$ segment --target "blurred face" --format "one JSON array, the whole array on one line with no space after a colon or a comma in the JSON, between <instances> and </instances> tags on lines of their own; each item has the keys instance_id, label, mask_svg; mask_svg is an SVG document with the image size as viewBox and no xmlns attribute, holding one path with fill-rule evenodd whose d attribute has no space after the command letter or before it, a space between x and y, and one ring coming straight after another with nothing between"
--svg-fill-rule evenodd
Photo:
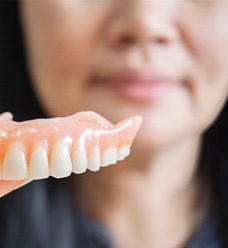
<instances>
[{"instance_id":1,"label":"blurred face","mask_svg":"<svg viewBox=\"0 0 228 248\"><path fill-rule=\"evenodd\" d=\"M48 0L44 1L21 1L21 11L27 48L28 59L34 87L41 105L48 115L53 116L67 115L81 110L94 110L114 122L130 115L139 114L143 116L144 120L143 126L139 133L137 144L144 147L159 148L195 134L200 135L214 121L225 102L228 91L228 0L171 0L167 1L147 0Z\"/></svg>"}]
</instances>

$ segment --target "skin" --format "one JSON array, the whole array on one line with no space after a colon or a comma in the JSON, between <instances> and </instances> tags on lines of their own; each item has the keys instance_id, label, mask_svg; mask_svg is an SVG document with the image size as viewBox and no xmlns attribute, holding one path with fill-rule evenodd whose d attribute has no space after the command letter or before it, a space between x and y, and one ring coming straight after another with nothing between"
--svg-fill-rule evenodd
<instances>
[{"instance_id":1,"label":"skin","mask_svg":"<svg viewBox=\"0 0 228 248\"><path fill-rule=\"evenodd\" d=\"M183 0L161 1L129 0L63 1L59 0L33 1L23 0L21 4L21 12L30 71L33 85L44 111L50 116L62 116L85 110L94 110L115 123L126 116L138 114L142 115L144 121L133 147L131 157L115 166L106 168L96 173L87 173L73 178L75 185L75 198L80 200L81 205L90 216L96 219L108 229L116 242L117 247L184 247L191 235L205 215L210 205L210 195L204 192L195 176L196 168L202 142L202 133L210 127L220 112L227 98L228 88L228 31L226 27L228 20L228 0ZM164 97L147 102L132 101L123 96L117 95L104 85L96 85L93 81L94 75L103 75L122 70L142 71L146 69L159 71L166 75L177 78L181 83Z\"/></svg>"}]
</instances>

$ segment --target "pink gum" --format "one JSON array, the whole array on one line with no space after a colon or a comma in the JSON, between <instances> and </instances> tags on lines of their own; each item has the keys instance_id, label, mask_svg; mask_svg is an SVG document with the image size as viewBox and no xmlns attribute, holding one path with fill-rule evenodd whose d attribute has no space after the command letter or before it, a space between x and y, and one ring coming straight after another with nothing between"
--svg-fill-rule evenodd
<instances>
[{"instance_id":1,"label":"pink gum","mask_svg":"<svg viewBox=\"0 0 228 248\"><path fill-rule=\"evenodd\" d=\"M87 151L96 145L98 145L102 151L109 148L118 148L124 145L131 145L136 134L141 124L142 120L141 116L134 116L126 119L114 126L105 119L97 114L93 112L80 112L70 116L61 118L40 119L18 123L10 120L10 118L6 119L0 118L0 164L1 164L8 149L14 145L21 147L25 153L28 161L35 146L40 145L44 146L47 149L49 157L56 143L60 141L68 145L72 154L74 146L79 143L80 146L85 145Z\"/></svg>"}]
</instances>

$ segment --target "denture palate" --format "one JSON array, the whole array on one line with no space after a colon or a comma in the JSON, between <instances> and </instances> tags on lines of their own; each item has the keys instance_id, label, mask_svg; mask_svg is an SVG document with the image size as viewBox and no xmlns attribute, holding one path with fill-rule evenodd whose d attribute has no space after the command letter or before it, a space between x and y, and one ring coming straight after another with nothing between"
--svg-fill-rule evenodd
<instances>
[{"instance_id":1,"label":"denture palate","mask_svg":"<svg viewBox=\"0 0 228 248\"><path fill-rule=\"evenodd\" d=\"M114 125L102 116L92 111L83 111L67 117L58 117L47 119L39 119L21 122L16 122L12 120L12 115L5 113L0 116L0 180L22 180L26 179L30 180L46 178L50 176L57 178L67 177L73 172L78 174L84 172L88 169L91 171L96 171L103 167L113 164L120 160L122 160L130 154L130 148L142 121L141 116L132 116Z\"/></svg>"}]
</instances>

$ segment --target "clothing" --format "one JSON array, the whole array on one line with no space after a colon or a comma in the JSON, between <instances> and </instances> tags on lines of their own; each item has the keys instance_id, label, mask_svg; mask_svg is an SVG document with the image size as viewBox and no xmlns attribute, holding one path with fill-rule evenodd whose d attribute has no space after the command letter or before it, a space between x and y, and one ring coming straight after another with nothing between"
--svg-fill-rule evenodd
<instances>
[{"instance_id":1,"label":"clothing","mask_svg":"<svg viewBox=\"0 0 228 248\"><path fill-rule=\"evenodd\" d=\"M78 211L75 217L75 229L77 240L77 247L82 248L114 248L114 244L110 235L101 225L90 219L81 211ZM217 227L217 220L215 216L209 215L203 222L200 226L198 230L193 234L191 240L186 248L224 248L220 239Z\"/></svg>"},{"instance_id":2,"label":"clothing","mask_svg":"<svg viewBox=\"0 0 228 248\"><path fill-rule=\"evenodd\" d=\"M217 218L215 215L211 215L207 217L201 225L199 229L194 233L189 243L188 248L226 248L224 247L223 247L220 236L218 230L218 223Z\"/></svg>"},{"instance_id":3,"label":"clothing","mask_svg":"<svg viewBox=\"0 0 228 248\"><path fill-rule=\"evenodd\" d=\"M83 211L78 209L76 214L75 215L75 233L77 248L114 248L113 242L111 237L109 233L98 223L90 219L85 215Z\"/></svg>"}]
</instances>

